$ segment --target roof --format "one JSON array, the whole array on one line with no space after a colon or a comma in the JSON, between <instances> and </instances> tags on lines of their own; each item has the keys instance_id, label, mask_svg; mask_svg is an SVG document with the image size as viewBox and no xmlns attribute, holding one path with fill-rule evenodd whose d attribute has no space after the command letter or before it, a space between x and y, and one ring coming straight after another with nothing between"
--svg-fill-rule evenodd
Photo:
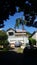
<instances>
[{"instance_id":1,"label":"roof","mask_svg":"<svg viewBox=\"0 0 37 65\"><path fill-rule=\"evenodd\" d=\"M16 33L26 33L26 30L23 30L20 29L16 30Z\"/></svg>"},{"instance_id":2,"label":"roof","mask_svg":"<svg viewBox=\"0 0 37 65\"><path fill-rule=\"evenodd\" d=\"M9 28L8 30L7 28L7 31L12 30L16 32L17 33L26 33L26 30L21 30L17 29L19 30L14 30L13 28Z\"/></svg>"},{"instance_id":3,"label":"roof","mask_svg":"<svg viewBox=\"0 0 37 65\"><path fill-rule=\"evenodd\" d=\"M32 37L37 31L34 31L31 35L30 37Z\"/></svg>"},{"instance_id":4,"label":"roof","mask_svg":"<svg viewBox=\"0 0 37 65\"><path fill-rule=\"evenodd\" d=\"M12 28L8 28L10 29L7 29L7 31L12 30L16 32L17 31Z\"/></svg>"},{"instance_id":5,"label":"roof","mask_svg":"<svg viewBox=\"0 0 37 65\"><path fill-rule=\"evenodd\" d=\"M29 38L29 35L27 31L26 30L18 29L14 30L13 28L9 28L7 31L11 30L15 31L15 35L23 35L23 34L28 36Z\"/></svg>"}]
</instances>

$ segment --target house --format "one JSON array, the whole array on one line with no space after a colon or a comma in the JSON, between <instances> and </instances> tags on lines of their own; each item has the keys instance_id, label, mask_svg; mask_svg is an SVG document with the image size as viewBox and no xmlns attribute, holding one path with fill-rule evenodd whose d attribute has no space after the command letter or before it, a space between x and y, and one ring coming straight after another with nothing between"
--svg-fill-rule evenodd
<instances>
[{"instance_id":1,"label":"house","mask_svg":"<svg viewBox=\"0 0 37 65\"><path fill-rule=\"evenodd\" d=\"M26 30L15 30L11 28L9 28L6 32L8 36L8 41L10 44L10 46L15 45L15 41L16 43L17 41L22 43L22 45L23 43L25 47L27 42L28 43L29 43L28 36L26 33L27 33Z\"/></svg>"},{"instance_id":2,"label":"house","mask_svg":"<svg viewBox=\"0 0 37 65\"><path fill-rule=\"evenodd\" d=\"M35 39L37 42L37 31L35 31L34 33L33 31L32 38Z\"/></svg>"},{"instance_id":3,"label":"house","mask_svg":"<svg viewBox=\"0 0 37 65\"><path fill-rule=\"evenodd\" d=\"M32 35L31 36L32 38L36 40L36 46L37 44L37 31L34 31Z\"/></svg>"}]
</instances>

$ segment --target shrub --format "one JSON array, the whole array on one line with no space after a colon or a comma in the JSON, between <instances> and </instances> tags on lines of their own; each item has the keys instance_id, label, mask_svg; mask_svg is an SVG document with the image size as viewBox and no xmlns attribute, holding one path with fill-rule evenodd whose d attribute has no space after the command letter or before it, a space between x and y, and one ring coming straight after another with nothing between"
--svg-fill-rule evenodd
<instances>
[{"instance_id":1,"label":"shrub","mask_svg":"<svg viewBox=\"0 0 37 65\"><path fill-rule=\"evenodd\" d=\"M29 38L29 44L32 45L36 45L36 40L35 39Z\"/></svg>"},{"instance_id":2,"label":"shrub","mask_svg":"<svg viewBox=\"0 0 37 65\"><path fill-rule=\"evenodd\" d=\"M7 48L9 44L7 40L8 38L7 34L5 33L7 32L1 31L0 32L0 45L2 46L3 44L3 48Z\"/></svg>"}]
</instances>

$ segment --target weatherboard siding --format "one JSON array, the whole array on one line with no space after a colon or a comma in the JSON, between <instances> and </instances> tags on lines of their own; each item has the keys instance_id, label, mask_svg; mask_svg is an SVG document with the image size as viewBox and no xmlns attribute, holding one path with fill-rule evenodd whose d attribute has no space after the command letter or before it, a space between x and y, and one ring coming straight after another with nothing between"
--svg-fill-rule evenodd
<instances>
[{"instance_id":1,"label":"weatherboard siding","mask_svg":"<svg viewBox=\"0 0 37 65\"><path fill-rule=\"evenodd\" d=\"M25 36L23 37L22 35L21 37L16 36L18 37L14 36L14 37L10 36L8 37L8 40L10 43L13 43L14 42L15 43L16 41L19 41L23 43L25 42L25 43L28 43L28 38L26 37ZM23 42L23 41L25 41Z\"/></svg>"}]
</instances>

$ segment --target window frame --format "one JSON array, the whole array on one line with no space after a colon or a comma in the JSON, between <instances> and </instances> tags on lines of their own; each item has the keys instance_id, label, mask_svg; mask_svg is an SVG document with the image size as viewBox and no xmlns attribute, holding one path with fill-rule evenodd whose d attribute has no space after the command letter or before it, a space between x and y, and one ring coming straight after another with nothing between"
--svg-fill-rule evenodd
<instances>
[{"instance_id":1,"label":"window frame","mask_svg":"<svg viewBox=\"0 0 37 65\"><path fill-rule=\"evenodd\" d=\"M12 32L8 32L9 34L9 36L13 36L15 34Z\"/></svg>"}]
</instances>

